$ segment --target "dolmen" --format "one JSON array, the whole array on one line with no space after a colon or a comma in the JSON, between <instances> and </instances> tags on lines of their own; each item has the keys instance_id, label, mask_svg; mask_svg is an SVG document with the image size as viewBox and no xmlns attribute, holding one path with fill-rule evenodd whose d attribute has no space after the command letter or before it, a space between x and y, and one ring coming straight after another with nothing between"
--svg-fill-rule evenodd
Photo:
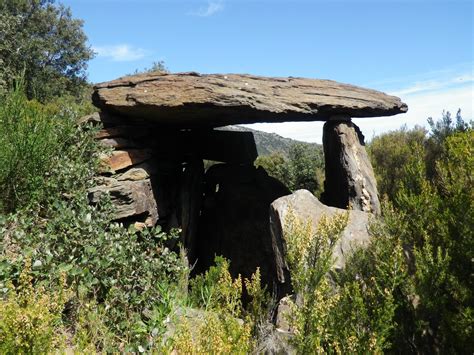
<instances>
[{"instance_id":1,"label":"dolmen","mask_svg":"<svg viewBox=\"0 0 474 355\"><path fill-rule=\"evenodd\" d=\"M399 98L375 91L333 81L290 77L280 78L233 74L203 74L191 73L151 73L129 76L96 85L91 98L100 111L81 120L102 124L96 138L113 151L103 158L103 167L99 185L89 191L90 202L95 204L103 193L108 193L116 208L116 220L139 229L159 225L166 229L181 228L181 240L197 273L212 265L215 254L231 259L231 273L247 277L260 266L263 282L280 296L288 291L288 283L283 274L281 239L285 236L269 220L279 220L275 214L283 215L281 201L270 208L274 201L292 193L285 185L254 165L257 151L252 132L225 131L216 128L230 125L269 122L324 121L323 138L325 161L325 185L321 198L324 207L301 191L297 195L305 199L305 205L331 210L349 208L364 214L379 215L380 208L375 177L365 148L364 136L350 118L390 116L406 112L408 107ZM288 197L288 202L297 203L298 199Z\"/></svg>"}]
</instances>

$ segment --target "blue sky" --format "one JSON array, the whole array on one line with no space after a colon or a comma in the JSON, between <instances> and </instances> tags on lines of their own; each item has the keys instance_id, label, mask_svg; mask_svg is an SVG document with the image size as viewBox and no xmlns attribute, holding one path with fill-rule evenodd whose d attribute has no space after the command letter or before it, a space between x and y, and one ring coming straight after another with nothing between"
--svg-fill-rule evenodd
<instances>
[{"instance_id":1,"label":"blue sky","mask_svg":"<svg viewBox=\"0 0 474 355\"><path fill-rule=\"evenodd\" d=\"M439 117L443 109L455 112L461 107L464 118L473 118L474 86L474 6L472 1L446 0L381 0L377 1L339 0L328 1L278 0L201 0L189 1L133 0L64 0L64 4L71 7L74 16L85 20L84 29L97 55L89 64L89 81L96 82L110 80L149 66L155 61L163 60L171 72L196 71L203 73L247 73L272 76L296 76L330 79L376 89L401 97L410 106L407 114L384 118L359 119L355 120L369 140L374 134L408 125L425 124L428 116ZM259 124L253 127L296 139L321 142L322 123L310 123Z\"/></svg>"}]
</instances>

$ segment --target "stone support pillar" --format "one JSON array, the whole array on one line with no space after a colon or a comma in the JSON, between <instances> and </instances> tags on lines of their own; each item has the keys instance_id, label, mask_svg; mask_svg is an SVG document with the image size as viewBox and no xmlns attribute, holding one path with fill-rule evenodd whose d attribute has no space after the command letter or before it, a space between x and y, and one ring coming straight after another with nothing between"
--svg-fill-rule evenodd
<instances>
[{"instance_id":1,"label":"stone support pillar","mask_svg":"<svg viewBox=\"0 0 474 355\"><path fill-rule=\"evenodd\" d=\"M353 209L376 214L380 214L380 205L374 173L367 153L365 149L364 138L359 128L349 119L336 118L338 119L326 121L323 130L323 141L325 160L325 177L324 192L321 198L324 203L328 205L340 208L348 208L349 206Z\"/></svg>"},{"instance_id":2,"label":"stone support pillar","mask_svg":"<svg viewBox=\"0 0 474 355\"><path fill-rule=\"evenodd\" d=\"M199 218L201 208L203 188L204 168L202 159L194 158L187 162L184 167L182 174L179 196L178 215L179 221L182 231L182 240L187 251L188 257L191 263L195 263L197 237Z\"/></svg>"}]
</instances>

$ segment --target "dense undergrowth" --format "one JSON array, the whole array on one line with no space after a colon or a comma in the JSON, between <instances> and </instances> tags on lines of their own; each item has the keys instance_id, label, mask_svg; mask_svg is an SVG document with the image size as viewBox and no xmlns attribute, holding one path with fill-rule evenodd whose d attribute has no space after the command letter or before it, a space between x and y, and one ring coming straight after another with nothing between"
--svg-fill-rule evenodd
<instances>
[{"instance_id":1,"label":"dense undergrowth","mask_svg":"<svg viewBox=\"0 0 474 355\"><path fill-rule=\"evenodd\" d=\"M205 275L189 281L189 271L184 252L168 247L176 244L177 232L164 233L158 227L139 231L111 222L112 206L106 197L98 205L90 206L86 190L93 185L103 149L94 141L95 127L77 125L77 119L86 112L81 107L63 100L44 105L26 99L20 86L2 99L0 114L0 159L3 163L0 175L2 184L0 226L0 339L2 353L55 351L70 347L78 351L170 351L174 348L185 349L199 337L202 349L249 350L261 312L266 311L258 270L251 280L232 280L228 271L228 261L216 259L217 265ZM193 338L188 337L189 329L181 325L174 336L165 335L166 324L176 311L192 307L205 309L207 318ZM243 282L252 300L245 308L241 302ZM238 316L246 319L245 323L238 321Z\"/></svg>"},{"instance_id":2,"label":"dense undergrowth","mask_svg":"<svg viewBox=\"0 0 474 355\"><path fill-rule=\"evenodd\" d=\"M103 150L93 139L96 127L77 124L77 119L91 108L63 98L47 104L28 101L20 87L1 98L0 105L0 353L61 352L68 348L80 352L87 352L224 353L246 354L257 350L271 317L273 304L271 295L261 288L259 270L248 280L234 279L229 273L229 261L218 257L215 266L191 280L184 250L175 249L177 233L165 233L158 228L139 231L111 222L112 206L106 197L94 207L88 204L87 189L92 186ZM473 353L473 312L474 134L471 126L460 121L455 125L445 117L439 123L432 123L432 132L400 130L375 138L369 147L381 190L386 195L382 219L371 226L372 242L367 248L357 251L347 262L344 271L331 271L332 249L347 221L347 214L324 220L316 229L290 218L287 231L288 261L296 295L290 303L291 313L289 321L294 333L291 343L299 353L369 353L392 352L423 353Z\"/></svg>"}]
</instances>

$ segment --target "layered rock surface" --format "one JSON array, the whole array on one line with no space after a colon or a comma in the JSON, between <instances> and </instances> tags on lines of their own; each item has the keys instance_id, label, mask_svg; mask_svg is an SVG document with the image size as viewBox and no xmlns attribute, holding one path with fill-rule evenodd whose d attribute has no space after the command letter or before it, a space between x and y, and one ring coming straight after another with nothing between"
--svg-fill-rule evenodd
<instances>
[{"instance_id":1,"label":"layered rock surface","mask_svg":"<svg viewBox=\"0 0 474 355\"><path fill-rule=\"evenodd\" d=\"M110 198L116 209L114 215L117 220L133 217L137 218L139 215L142 222L149 226L153 226L157 221L159 217L156 201L152 189L151 183L149 179L131 180L124 180L120 181L112 178L107 179L103 179L104 184L93 188L89 190L89 199L91 203L95 204L99 202L103 194L109 194Z\"/></svg>"},{"instance_id":2,"label":"layered rock surface","mask_svg":"<svg viewBox=\"0 0 474 355\"><path fill-rule=\"evenodd\" d=\"M381 209L378 194L376 181L370 160L364 146L364 138L359 128L353 123L349 121L330 121L325 123L323 130L323 142L325 162L325 190L321 200L328 205L345 209L349 207L353 209L376 214L380 214Z\"/></svg>"},{"instance_id":3,"label":"layered rock surface","mask_svg":"<svg viewBox=\"0 0 474 355\"><path fill-rule=\"evenodd\" d=\"M364 212L352 210L347 210L326 206L307 190L298 190L291 195L280 197L271 204L270 213L270 224L274 254L276 258L277 275L279 283L279 289L286 293L290 292L290 279L288 266L286 262L285 225L287 221L287 217L290 212L299 220L304 223L310 222L315 232L323 215L330 217L340 213L349 213L349 219L340 239L336 244L333 251L334 261L334 269L340 269L344 267L348 256L352 253L355 248L366 245L370 239L368 228L371 214Z\"/></svg>"},{"instance_id":4,"label":"layered rock surface","mask_svg":"<svg viewBox=\"0 0 474 355\"><path fill-rule=\"evenodd\" d=\"M242 123L327 120L335 116L342 115L346 117L365 117L388 116L406 112L408 107L398 98L376 91L328 80L297 78L275 78L250 75L181 73L174 74L162 73L153 73L130 76L96 85L93 94L93 101L96 106L107 112L130 118L130 123L144 120L178 127L214 127Z\"/></svg>"}]
</instances>

